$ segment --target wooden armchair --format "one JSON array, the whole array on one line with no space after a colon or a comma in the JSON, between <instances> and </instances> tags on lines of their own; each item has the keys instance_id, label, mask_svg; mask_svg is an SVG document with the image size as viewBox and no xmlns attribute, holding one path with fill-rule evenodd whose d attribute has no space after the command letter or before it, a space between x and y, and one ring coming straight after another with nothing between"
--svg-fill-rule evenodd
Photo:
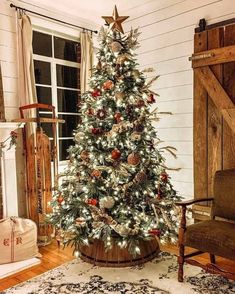
<instances>
[{"instance_id":1,"label":"wooden armchair","mask_svg":"<svg viewBox=\"0 0 235 294\"><path fill-rule=\"evenodd\" d=\"M216 264L215 257L216 255L226 258L235 260L235 181L235 169L229 170L217 171L214 180L214 198L205 198L181 202L177 202L176 205L181 206L182 210L182 215L179 232L179 251L178 262L179 266L178 273L178 281L183 283L183 270L184 262L201 267L209 273L219 274L225 277L235 280L235 273L228 272L222 269ZM187 206L204 201L212 201L211 219L193 224L186 227L186 212ZM210 261L211 263L204 265L195 260L189 258L206 252L210 253ZM188 246L197 249L197 250L189 254L185 254L185 246Z\"/></svg>"}]
</instances>

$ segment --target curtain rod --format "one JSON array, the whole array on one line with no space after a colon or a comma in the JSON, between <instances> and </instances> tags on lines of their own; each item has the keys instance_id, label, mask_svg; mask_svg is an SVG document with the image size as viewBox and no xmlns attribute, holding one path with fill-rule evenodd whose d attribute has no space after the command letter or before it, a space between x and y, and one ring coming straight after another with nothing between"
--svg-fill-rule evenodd
<instances>
[{"instance_id":1,"label":"curtain rod","mask_svg":"<svg viewBox=\"0 0 235 294\"><path fill-rule=\"evenodd\" d=\"M93 30L86 28L73 24L67 22L51 17L35 12L21 7L17 6L12 3L10 5L11 8L15 8L17 10L22 10L39 16L55 21L71 26L84 30L89 31L89 32L97 34L98 32L97 30Z\"/></svg>"}]
</instances>

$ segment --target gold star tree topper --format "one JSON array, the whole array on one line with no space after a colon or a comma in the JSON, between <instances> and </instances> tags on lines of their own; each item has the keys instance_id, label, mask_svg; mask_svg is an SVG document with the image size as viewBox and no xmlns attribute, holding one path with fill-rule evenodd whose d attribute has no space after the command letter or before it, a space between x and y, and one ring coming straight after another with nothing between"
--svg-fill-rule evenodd
<instances>
[{"instance_id":1,"label":"gold star tree topper","mask_svg":"<svg viewBox=\"0 0 235 294\"><path fill-rule=\"evenodd\" d=\"M110 29L118 31L124 34L124 32L122 26L122 22L124 22L130 16L119 16L116 5L115 5L112 16L102 16L102 18L106 21L110 28Z\"/></svg>"}]
</instances>

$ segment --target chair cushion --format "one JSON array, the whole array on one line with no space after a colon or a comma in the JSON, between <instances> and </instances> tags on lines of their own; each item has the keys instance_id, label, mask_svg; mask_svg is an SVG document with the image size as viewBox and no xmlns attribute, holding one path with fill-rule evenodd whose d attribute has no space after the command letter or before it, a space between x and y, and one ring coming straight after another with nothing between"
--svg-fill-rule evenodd
<instances>
[{"instance_id":1,"label":"chair cushion","mask_svg":"<svg viewBox=\"0 0 235 294\"><path fill-rule=\"evenodd\" d=\"M184 245L195 248L201 251L206 252L223 257L231 259L235 259L235 224L227 222L215 220L207 220L209 221L204 221L188 226L185 233L184 240Z\"/></svg>"}]
</instances>

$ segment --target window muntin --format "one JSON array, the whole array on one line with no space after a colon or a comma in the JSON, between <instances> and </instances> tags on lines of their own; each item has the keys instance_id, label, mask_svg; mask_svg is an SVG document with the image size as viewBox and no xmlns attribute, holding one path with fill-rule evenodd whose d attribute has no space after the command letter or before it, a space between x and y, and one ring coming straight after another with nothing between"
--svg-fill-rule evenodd
<instances>
[{"instance_id":1,"label":"window muntin","mask_svg":"<svg viewBox=\"0 0 235 294\"><path fill-rule=\"evenodd\" d=\"M57 141L59 160L61 161L65 160L67 156L67 148L73 144L73 131L77 126L79 119L77 109L77 107L80 95L80 62L81 58L80 53L80 42L63 38L50 34L34 31L33 34L33 46L36 88L38 97L38 102L41 103L51 104L55 106L57 116L66 120L66 124L59 124L57 127L57 131L58 143ZM43 124L42 126L46 134L52 139L52 124ZM48 111L43 110L39 112L45 117L51 117Z\"/></svg>"},{"instance_id":2,"label":"window muntin","mask_svg":"<svg viewBox=\"0 0 235 294\"><path fill-rule=\"evenodd\" d=\"M80 52L81 48L80 47L80 43L62 38L54 36L54 54L55 58L81 63L81 57Z\"/></svg>"},{"instance_id":3,"label":"window muntin","mask_svg":"<svg viewBox=\"0 0 235 294\"><path fill-rule=\"evenodd\" d=\"M33 53L36 54L44 56L52 57L52 36L41 32L35 31L33 33Z\"/></svg>"}]
</instances>

